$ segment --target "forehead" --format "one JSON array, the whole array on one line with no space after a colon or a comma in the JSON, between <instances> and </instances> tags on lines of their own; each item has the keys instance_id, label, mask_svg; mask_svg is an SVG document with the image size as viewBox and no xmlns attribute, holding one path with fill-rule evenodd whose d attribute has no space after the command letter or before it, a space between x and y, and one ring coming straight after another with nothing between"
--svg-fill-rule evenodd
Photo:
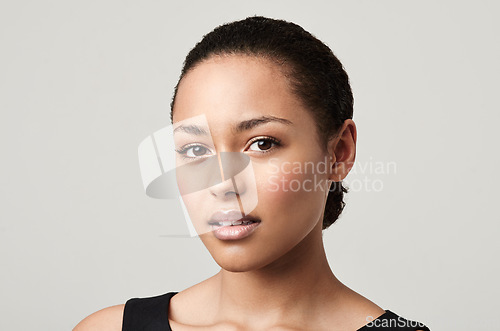
<instances>
[{"instance_id":1,"label":"forehead","mask_svg":"<svg viewBox=\"0 0 500 331\"><path fill-rule=\"evenodd\" d=\"M293 93L288 79L283 75L282 70L277 64L265 58L243 55L226 55L212 57L202 62L189 71L180 82L174 106L173 121L177 122L185 119L203 114L210 118L239 118L246 115L251 116L269 114L281 117L296 117L302 115L299 111L303 111L300 101Z\"/></svg>"}]
</instances>

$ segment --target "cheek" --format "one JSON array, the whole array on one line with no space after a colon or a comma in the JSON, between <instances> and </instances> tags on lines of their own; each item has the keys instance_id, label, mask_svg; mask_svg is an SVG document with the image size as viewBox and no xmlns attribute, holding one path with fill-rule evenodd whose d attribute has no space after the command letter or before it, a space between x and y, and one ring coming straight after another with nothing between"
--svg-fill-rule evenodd
<instances>
[{"instance_id":1,"label":"cheek","mask_svg":"<svg viewBox=\"0 0 500 331\"><path fill-rule=\"evenodd\" d=\"M326 184L325 178L316 174L306 173L293 173L290 171L281 171L279 172L269 173L259 179L259 205L264 204L272 213L276 213L296 215L305 215L312 212L316 209L321 209L325 193L324 188Z\"/></svg>"},{"instance_id":2,"label":"cheek","mask_svg":"<svg viewBox=\"0 0 500 331\"><path fill-rule=\"evenodd\" d=\"M298 181L297 175L279 172L278 173L274 173L261 179L259 187L259 197L262 197L259 201L264 201L268 204L275 205L282 205L290 202L297 196L297 192L293 192L290 188L290 183Z\"/></svg>"}]
</instances>

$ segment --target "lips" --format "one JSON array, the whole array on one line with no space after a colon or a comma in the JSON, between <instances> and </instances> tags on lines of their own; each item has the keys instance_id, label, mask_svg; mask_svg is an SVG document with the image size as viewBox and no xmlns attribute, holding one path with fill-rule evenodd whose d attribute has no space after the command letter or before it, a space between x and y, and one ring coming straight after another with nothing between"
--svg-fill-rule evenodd
<instances>
[{"instance_id":1,"label":"lips","mask_svg":"<svg viewBox=\"0 0 500 331\"><path fill-rule=\"evenodd\" d=\"M250 235L259 225L261 221L253 216L247 215L243 216L239 210L229 210L227 211L218 211L213 214L208 222L216 238L223 240L236 240L244 238Z\"/></svg>"},{"instance_id":2,"label":"lips","mask_svg":"<svg viewBox=\"0 0 500 331\"><path fill-rule=\"evenodd\" d=\"M244 224L248 224L256 222L260 222L260 220L252 216L248 215L244 215L238 210L234 210L219 211L215 212L210 218L209 223L210 225L227 226L234 226Z\"/></svg>"},{"instance_id":3,"label":"lips","mask_svg":"<svg viewBox=\"0 0 500 331\"><path fill-rule=\"evenodd\" d=\"M233 221L228 220L226 221L219 221L221 222L211 221L209 223L210 225L221 226L231 226L246 225L254 223L259 221L242 218L241 219Z\"/></svg>"}]
</instances>

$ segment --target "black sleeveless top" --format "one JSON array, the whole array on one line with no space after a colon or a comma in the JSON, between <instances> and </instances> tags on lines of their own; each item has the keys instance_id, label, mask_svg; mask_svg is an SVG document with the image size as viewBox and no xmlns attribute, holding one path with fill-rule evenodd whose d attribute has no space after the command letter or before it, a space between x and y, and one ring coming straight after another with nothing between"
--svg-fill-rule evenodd
<instances>
[{"instance_id":1,"label":"black sleeveless top","mask_svg":"<svg viewBox=\"0 0 500 331\"><path fill-rule=\"evenodd\" d=\"M170 292L165 294L157 296L144 298L134 298L130 299L126 302L124 310L122 331L172 331L168 318L168 309L171 297L179 292ZM414 331L418 330L431 331L426 326L421 323L405 319L387 309L386 312L356 331L384 330L385 331Z\"/></svg>"}]
</instances>

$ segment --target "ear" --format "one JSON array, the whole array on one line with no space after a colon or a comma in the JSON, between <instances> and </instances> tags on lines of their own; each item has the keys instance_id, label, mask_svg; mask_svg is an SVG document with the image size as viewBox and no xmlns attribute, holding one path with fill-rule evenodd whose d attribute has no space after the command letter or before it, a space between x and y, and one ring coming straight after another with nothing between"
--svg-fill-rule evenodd
<instances>
[{"instance_id":1,"label":"ear","mask_svg":"<svg viewBox=\"0 0 500 331\"><path fill-rule=\"evenodd\" d=\"M335 182L340 182L347 176L354 164L356 151L357 132L355 122L351 119L344 120L344 122L337 135L328 142L328 151L331 158L331 171L329 179Z\"/></svg>"}]
</instances>

